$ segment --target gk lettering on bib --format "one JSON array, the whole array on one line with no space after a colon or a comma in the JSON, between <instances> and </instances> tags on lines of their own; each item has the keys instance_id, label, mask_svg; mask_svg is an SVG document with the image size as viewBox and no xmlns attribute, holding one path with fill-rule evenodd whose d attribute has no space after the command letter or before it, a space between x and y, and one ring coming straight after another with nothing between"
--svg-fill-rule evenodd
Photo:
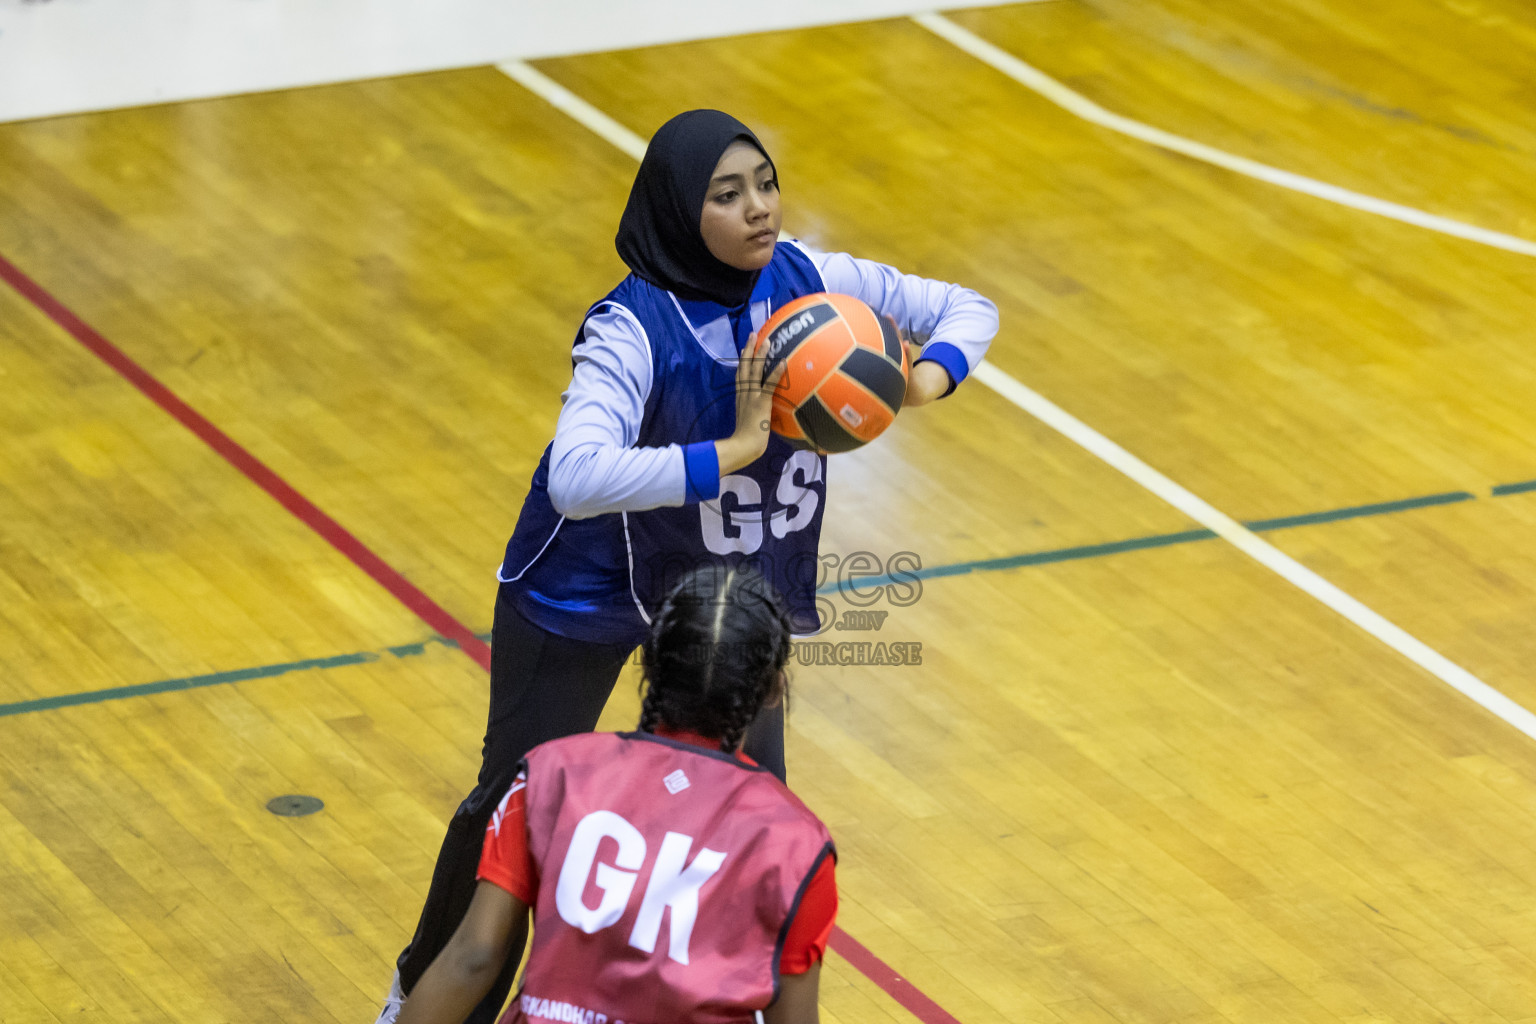
<instances>
[{"instance_id":1,"label":"gk lettering on bib","mask_svg":"<svg viewBox=\"0 0 1536 1024\"><path fill-rule=\"evenodd\" d=\"M540 744L527 755L526 848L536 876L532 942L521 995L538 998L527 1004L515 1000L509 1024L567 1024L562 1015L592 1010L592 1024L639 1021L654 1024L687 1020L715 1024L748 1020L775 997L781 954L779 943L796 912L803 888L832 847L825 827L770 773L719 751L647 734L588 733Z\"/></svg>"},{"instance_id":2,"label":"gk lettering on bib","mask_svg":"<svg viewBox=\"0 0 1536 1024\"><path fill-rule=\"evenodd\" d=\"M562 920L588 934L616 925L630 906L638 878L647 860L647 841L637 828L620 815L606 809L589 813L577 824L559 874L556 891L556 906ZM725 861L726 853L704 848L689 862L694 839L684 834L668 830L661 842L627 944L648 954L655 951L664 912L670 909L668 957L681 964L689 963L689 943L699 911L700 891ZM611 863L600 862L598 853L605 839L610 839L618 846ZM589 884L602 893L595 906L587 903Z\"/></svg>"}]
</instances>

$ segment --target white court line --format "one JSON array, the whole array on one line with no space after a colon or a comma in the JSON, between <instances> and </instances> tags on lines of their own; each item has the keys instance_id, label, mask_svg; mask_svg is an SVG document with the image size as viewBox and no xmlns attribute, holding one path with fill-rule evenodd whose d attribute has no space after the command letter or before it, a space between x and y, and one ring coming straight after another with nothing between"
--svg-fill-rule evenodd
<instances>
[{"instance_id":1,"label":"white court line","mask_svg":"<svg viewBox=\"0 0 1536 1024\"><path fill-rule=\"evenodd\" d=\"M913 21L1078 117L1127 136L1274 185L1426 229L1525 255L1536 256L1536 242L1472 225L1352 191L1224 152L1109 111L1002 49L937 13L913 16Z\"/></svg>"},{"instance_id":2,"label":"white court line","mask_svg":"<svg viewBox=\"0 0 1536 1024\"><path fill-rule=\"evenodd\" d=\"M1528 736L1536 740L1536 715L1484 682L1268 542L997 367L984 361L975 369L972 376L1125 475L1376 638Z\"/></svg>"},{"instance_id":3,"label":"white court line","mask_svg":"<svg viewBox=\"0 0 1536 1024\"><path fill-rule=\"evenodd\" d=\"M513 60L497 64L497 68L525 87L600 136L637 161L643 159L647 144L640 136L617 122L597 108L521 60Z\"/></svg>"},{"instance_id":4,"label":"white court line","mask_svg":"<svg viewBox=\"0 0 1536 1024\"><path fill-rule=\"evenodd\" d=\"M973 370L972 377L1100 459L1436 677L1530 737L1536 740L1536 716L1263 539L994 365L984 361ZM526 63L515 61L498 65L506 74L638 160L644 155L645 143L640 137Z\"/></svg>"}]
</instances>

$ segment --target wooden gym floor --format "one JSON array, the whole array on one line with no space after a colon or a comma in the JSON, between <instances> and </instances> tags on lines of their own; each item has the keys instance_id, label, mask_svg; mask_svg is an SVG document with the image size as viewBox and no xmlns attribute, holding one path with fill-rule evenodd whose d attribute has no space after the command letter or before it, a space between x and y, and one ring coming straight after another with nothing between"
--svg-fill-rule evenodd
<instances>
[{"instance_id":1,"label":"wooden gym floor","mask_svg":"<svg viewBox=\"0 0 1536 1024\"><path fill-rule=\"evenodd\" d=\"M631 158L495 69L485 68L0 126L0 346L0 1016L6 1023L370 1021L421 903L445 818L473 780L484 713L485 672L398 598L405 583L475 634L489 632L495 566L555 417L579 315L621 275L610 240L635 167ZM1536 741L1482 708L975 380L941 406L912 412L871 449L835 459L824 551L916 554L935 574L874 633L830 633L827 639L921 642L921 666L798 668L790 734L791 782L829 823L841 847L842 928L926 994L925 1021L1536 1022ZM1519 704L1536 709L1536 419L1535 259L1290 192L1088 124L918 25L901 20L536 62L537 69L643 137L678 109L718 105L758 127L781 168L788 229L813 242L974 286L999 302L1004 326L990 360ZM1495 231L1536 239L1536 13L1516 0L1061 1L956 14L951 19L1116 113L1267 165ZM290 511L80 341L93 330L314 505ZM874 978L831 955L823 1019L844 1024L916 1019ZM383 586L307 523L321 512L383 561ZM264 806L282 793L319 796L322 813L282 819ZM637 702L626 678L604 722L628 727Z\"/></svg>"}]
</instances>

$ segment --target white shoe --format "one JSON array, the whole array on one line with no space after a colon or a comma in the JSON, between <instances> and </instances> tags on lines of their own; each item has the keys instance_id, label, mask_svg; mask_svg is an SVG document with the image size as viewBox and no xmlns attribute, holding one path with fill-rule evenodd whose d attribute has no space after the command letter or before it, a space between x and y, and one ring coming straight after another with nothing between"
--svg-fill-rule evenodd
<instances>
[{"instance_id":1,"label":"white shoe","mask_svg":"<svg viewBox=\"0 0 1536 1024\"><path fill-rule=\"evenodd\" d=\"M377 1018L375 1024L394 1024L401 1013L406 998L401 989L400 978L397 968L393 976L389 992L386 997L383 1008Z\"/></svg>"}]
</instances>

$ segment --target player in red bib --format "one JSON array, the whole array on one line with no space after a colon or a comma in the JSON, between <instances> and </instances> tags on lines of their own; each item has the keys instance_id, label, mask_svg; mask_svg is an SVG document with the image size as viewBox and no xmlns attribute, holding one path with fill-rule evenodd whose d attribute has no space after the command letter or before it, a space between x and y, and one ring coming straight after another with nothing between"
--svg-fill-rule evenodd
<instances>
[{"instance_id":1,"label":"player in red bib","mask_svg":"<svg viewBox=\"0 0 1536 1024\"><path fill-rule=\"evenodd\" d=\"M745 730L763 707L783 698L791 629L782 600L760 573L745 567L704 566L685 577L663 603L644 648L645 697L638 732L571 736L532 749L487 830L475 896L460 927L411 993L397 1024L459 1024L486 993L507 961L520 957L531 912L535 934L522 984L501 1019L502 1024L745 1024L760 1010L764 1024L816 1024L819 968L836 913L835 850L825 827L778 779L739 752Z\"/></svg>"}]
</instances>

